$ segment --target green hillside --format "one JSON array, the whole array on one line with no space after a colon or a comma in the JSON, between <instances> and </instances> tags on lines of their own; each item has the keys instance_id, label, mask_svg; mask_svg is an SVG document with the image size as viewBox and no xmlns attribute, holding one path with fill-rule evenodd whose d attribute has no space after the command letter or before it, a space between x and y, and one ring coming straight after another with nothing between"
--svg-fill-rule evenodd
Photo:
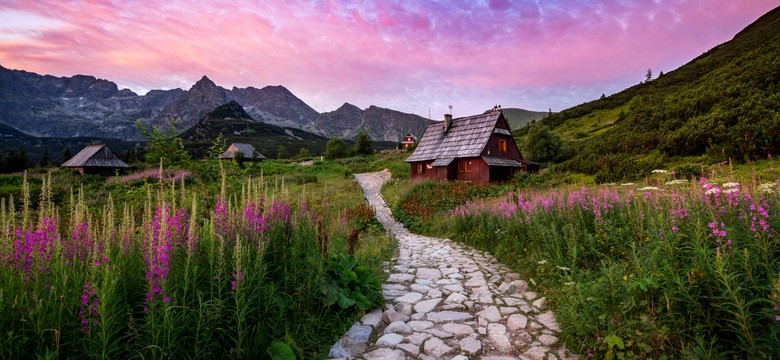
<instances>
[{"instance_id":1,"label":"green hillside","mask_svg":"<svg viewBox=\"0 0 780 360\"><path fill-rule=\"evenodd\" d=\"M641 177L654 168L683 163L693 156L710 163L730 160L741 162L765 158L768 154L780 151L780 46L780 8L771 11L736 35L732 40L714 48L678 69L610 96L579 105L548 117L534 125L524 127L514 132L520 143L526 143L533 127L537 126L535 133L543 132L543 126L564 140L559 152L555 150L553 170L578 172L596 176L596 181L611 181Z\"/></svg>"},{"instance_id":2,"label":"green hillside","mask_svg":"<svg viewBox=\"0 0 780 360\"><path fill-rule=\"evenodd\" d=\"M535 120L539 120L549 115L549 112L543 112L533 111L517 108L505 108L501 110L509 123L511 129L518 129L523 127Z\"/></svg>"}]
</instances>

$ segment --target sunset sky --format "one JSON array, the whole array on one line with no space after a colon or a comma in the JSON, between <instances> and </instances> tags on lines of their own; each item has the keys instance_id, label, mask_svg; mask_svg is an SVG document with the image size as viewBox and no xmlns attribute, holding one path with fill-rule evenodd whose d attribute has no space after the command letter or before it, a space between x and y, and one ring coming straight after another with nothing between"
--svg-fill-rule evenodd
<instances>
[{"instance_id":1,"label":"sunset sky","mask_svg":"<svg viewBox=\"0 0 780 360\"><path fill-rule=\"evenodd\" d=\"M87 74L113 81L142 94L151 89L189 88L205 74L223 88L283 85L319 112L331 111L348 102L363 108L374 105L417 114L439 119L451 104L456 117L477 113L496 105L554 112L621 90L643 80L647 70L669 72L733 36L756 19L778 5L777 0L588 0L378 1L296 0L124 1L0 0L0 66L60 76Z\"/></svg>"}]
</instances>

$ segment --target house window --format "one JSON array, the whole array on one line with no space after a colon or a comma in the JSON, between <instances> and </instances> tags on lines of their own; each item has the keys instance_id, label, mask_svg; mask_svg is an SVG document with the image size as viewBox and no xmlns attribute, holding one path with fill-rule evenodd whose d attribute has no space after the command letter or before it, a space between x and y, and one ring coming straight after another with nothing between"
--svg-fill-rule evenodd
<instances>
[{"instance_id":1,"label":"house window","mask_svg":"<svg viewBox=\"0 0 780 360\"><path fill-rule=\"evenodd\" d=\"M424 172L423 168L423 164L419 163L417 165L417 172L418 174L422 174Z\"/></svg>"},{"instance_id":2,"label":"house window","mask_svg":"<svg viewBox=\"0 0 780 360\"><path fill-rule=\"evenodd\" d=\"M471 172L472 170L472 163L471 161L461 160L458 164L458 172Z\"/></svg>"},{"instance_id":3,"label":"house window","mask_svg":"<svg viewBox=\"0 0 780 360\"><path fill-rule=\"evenodd\" d=\"M505 154L507 151L507 141L504 139L499 139L498 143L499 147L499 152Z\"/></svg>"}]
</instances>

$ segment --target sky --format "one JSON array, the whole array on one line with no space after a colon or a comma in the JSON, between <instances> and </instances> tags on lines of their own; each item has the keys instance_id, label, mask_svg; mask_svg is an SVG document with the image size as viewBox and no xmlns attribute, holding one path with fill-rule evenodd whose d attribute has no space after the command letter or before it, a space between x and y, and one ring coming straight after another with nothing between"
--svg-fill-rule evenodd
<instances>
[{"instance_id":1,"label":"sky","mask_svg":"<svg viewBox=\"0 0 780 360\"><path fill-rule=\"evenodd\" d=\"M541 111L558 111L626 88L644 80L647 70L669 72L723 42L778 5L776 0L408 0L214 0L192 1L162 0L0 0L0 66L59 76L85 74L107 79L141 94L151 89L189 88L204 75L225 88L283 85L319 112L333 111L346 102L365 108L373 105L440 119L452 104L455 117L476 114L498 105Z\"/></svg>"}]
</instances>

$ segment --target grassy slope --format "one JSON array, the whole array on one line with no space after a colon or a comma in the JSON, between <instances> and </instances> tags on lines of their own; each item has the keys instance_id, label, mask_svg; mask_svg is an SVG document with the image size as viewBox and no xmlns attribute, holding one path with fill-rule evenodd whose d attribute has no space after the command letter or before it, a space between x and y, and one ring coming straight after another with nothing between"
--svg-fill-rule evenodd
<instances>
[{"instance_id":1,"label":"grassy slope","mask_svg":"<svg viewBox=\"0 0 780 360\"><path fill-rule=\"evenodd\" d=\"M503 112L509 123L511 129L518 129L527 125L535 120L540 120L549 115L549 112L544 112L527 110L518 108L503 108Z\"/></svg>"},{"instance_id":2,"label":"grassy slope","mask_svg":"<svg viewBox=\"0 0 780 360\"><path fill-rule=\"evenodd\" d=\"M552 115L541 121L571 145L578 162L597 163L602 167L610 167L610 161L603 159L612 153L634 161L640 158L651 159L653 163L670 165L687 162L691 159L701 161L701 156L708 154L704 162L719 162L731 157L737 160L757 159L778 150L778 142L771 140L780 136L780 128L776 124L777 89L780 83L780 13L780 9L775 9L762 17L735 36L733 40L718 46L694 59L689 63L648 83L641 83L605 98L585 103ZM514 131L515 137L522 138L528 132L528 126ZM594 174L569 163L569 170Z\"/></svg>"}]
</instances>

